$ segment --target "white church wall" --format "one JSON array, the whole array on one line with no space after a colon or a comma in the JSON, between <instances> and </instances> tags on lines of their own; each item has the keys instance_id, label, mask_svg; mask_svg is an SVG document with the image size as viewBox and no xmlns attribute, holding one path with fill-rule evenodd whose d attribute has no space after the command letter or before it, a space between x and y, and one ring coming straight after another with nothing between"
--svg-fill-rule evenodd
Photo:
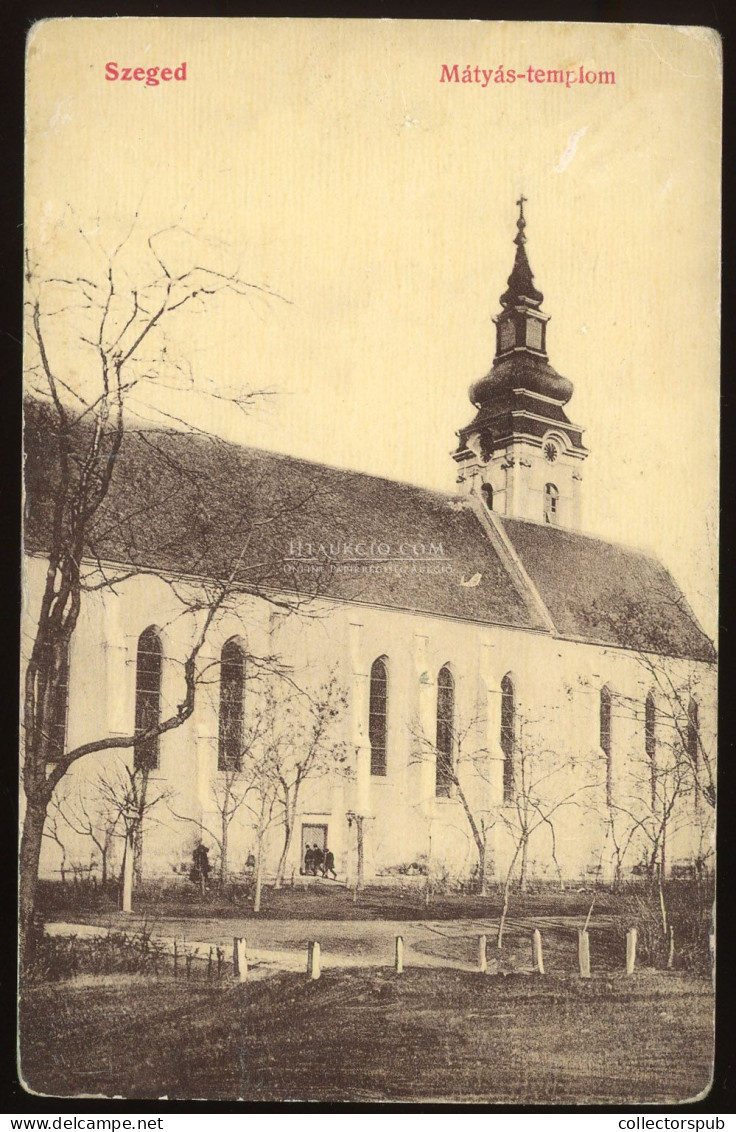
<instances>
[{"instance_id":1,"label":"white church wall","mask_svg":"<svg viewBox=\"0 0 736 1132\"><path fill-rule=\"evenodd\" d=\"M149 789L171 793L152 816L145 836L144 865L147 875L170 875L189 860L203 820L205 827L218 819L212 791L217 779L219 688L218 660L224 641L238 635L257 656L279 655L292 669L295 680L317 686L334 672L348 699L341 730L349 755L349 773L306 783L287 866L287 878L301 869L301 824L324 824L341 876L356 875L356 834L346 817L349 811L364 816L366 877L376 877L419 861L457 878L472 872L477 855L459 797L436 798L434 764L419 740L435 741L438 671L448 663L454 678L457 727L476 721L475 750L484 752L480 775L468 768L462 781L472 810L492 826L488 839L491 874L502 878L515 848L503 821L503 763L500 742L501 680L512 674L520 739L555 770L552 780L559 797L571 796L553 815L557 857L566 877L590 875L599 863L610 874L615 863L606 837L605 766L600 744L600 689L606 684L612 691L612 789L623 807L632 782L631 763L644 750L643 705L652 680L641 658L625 650L555 639L549 635L366 606L326 604L305 616L276 614L269 604L244 595L236 615L222 617L201 655L211 675L201 689L192 718L160 739L160 767L150 775ZM164 645L163 712L172 711L183 693L182 665L192 634L166 582L146 574L121 583L117 594L86 595L70 660L68 742L74 744L108 734L129 734L134 723L136 648L139 634L150 625L158 626ZM368 715L371 664L384 655L389 672L387 768L386 776L371 775ZM702 732L712 747L715 741L715 675L710 666L681 662L682 681L696 688ZM130 750L86 757L64 779L64 789L76 790L93 781L100 769L133 757ZM529 844L529 875L554 879L550 828L537 831ZM244 810L231 824L231 867L239 871L255 844L252 822ZM28 561L24 648L32 639L34 611L45 573L41 559ZM669 848L671 862L694 853L695 825L680 814ZM47 838L42 865L44 875L58 875L60 848ZM275 872L283 836L276 828L269 835L267 872ZM69 833L69 855L88 861L95 848ZM702 826L708 826L707 805L701 804ZM631 866L642 846L628 855ZM176 820L171 811L194 821ZM210 838L212 860L218 853Z\"/></svg>"}]
</instances>

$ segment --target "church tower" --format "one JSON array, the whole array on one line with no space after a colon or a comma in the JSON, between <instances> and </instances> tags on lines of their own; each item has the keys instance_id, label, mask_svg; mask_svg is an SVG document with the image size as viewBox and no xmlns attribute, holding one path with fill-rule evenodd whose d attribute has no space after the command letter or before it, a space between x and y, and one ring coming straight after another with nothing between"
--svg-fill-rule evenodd
<instances>
[{"instance_id":1,"label":"church tower","mask_svg":"<svg viewBox=\"0 0 736 1132\"><path fill-rule=\"evenodd\" d=\"M470 387L469 397L478 412L472 422L458 432L459 444L453 455L459 466L458 482L464 491L479 495L485 506L505 517L548 523L574 529L580 527L580 493L582 464L588 453L582 442L582 430L571 422L563 409L573 394L573 384L550 366L546 349L547 315L540 310L544 295L536 289L526 252L524 205L526 198L519 198L515 260L505 293L499 298L502 310L493 320L496 326L496 351L491 371Z\"/></svg>"}]
</instances>

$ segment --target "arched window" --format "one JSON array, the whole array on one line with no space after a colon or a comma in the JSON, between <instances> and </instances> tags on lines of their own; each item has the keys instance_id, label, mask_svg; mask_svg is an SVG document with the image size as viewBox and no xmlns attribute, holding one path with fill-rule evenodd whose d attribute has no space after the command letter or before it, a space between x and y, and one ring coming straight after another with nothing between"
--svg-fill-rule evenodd
<instances>
[{"instance_id":1,"label":"arched window","mask_svg":"<svg viewBox=\"0 0 736 1132\"><path fill-rule=\"evenodd\" d=\"M492 486L488 483L484 483L481 488L484 503L489 511L493 511L493 495L494 495Z\"/></svg>"},{"instance_id":2,"label":"arched window","mask_svg":"<svg viewBox=\"0 0 736 1132\"><path fill-rule=\"evenodd\" d=\"M605 685L600 691L600 746L605 755L606 791L606 802L610 807L613 798L612 781L612 696L609 688Z\"/></svg>"},{"instance_id":3,"label":"arched window","mask_svg":"<svg viewBox=\"0 0 736 1132\"><path fill-rule=\"evenodd\" d=\"M698 703L691 698L688 705L686 737L686 753L692 769L695 791L695 805L699 804L699 712Z\"/></svg>"},{"instance_id":4,"label":"arched window","mask_svg":"<svg viewBox=\"0 0 736 1132\"><path fill-rule=\"evenodd\" d=\"M241 646L237 640L232 639L225 644L221 652L220 663L220 699L219 722L218 767L219 771L239 770L242 763L245 677L245 656Z\"/></svg>"},{"instance_id":5,"label":"arched window","mask_svg":"<svg viewBox=\"0 0 736 1132\"><path fill-rule=\"evenodd\" d=\"M370 676L369 719L369 739L371 750L371 774L375 776L386 776L387 772L388 676L386 657L379 657L372 663Z\"/></svg>"},{"instance_id":6,"label":"arched window","mask_svg":"<svg viewBox=\"0 0 736 1132\"><path fill-rule=\"evenodd\" d=\"M50 761L56 761L62 757L66 746L69 670L68 651L64 650L55 684L55 693L52 704L48 750ZM52 655L49 649L48 656Z\"/></svg>"},{"instance_id":7,"label":"arched window","mask_svg":"<svg viewBox=\"0 0 736 1132\"><path fill-rule=\"evenodd\" d=\"M556 525L558 521L559 493L556 485L548 482L545 486L544 511L544 518L546 523Z\"/></svg>"},{"instance_id":8,"label":"arched window","mask_svg":"<svg viewBox=\"0 0 736 1132\"><path fill-rule=\"evenodd\" d=\"M154 627L149 627L139 636L137 653L135 711L135 732L141 733L158 724L161 717L161 694L162 648L158 634ZM159 735L136 741L134 752L135 765L137 769L157 769L159 764Z\"/></svg>"},{"instance_id":9,"label":"arched window","mask_svg":"<svg viewBox=\"0 0 736 1132\"><path fill-rule=\"evenodd\" d=\"M443 666L439 671L437 683L436 774L436 797L449 797L451 792L454 738L455 690L454 679L448 666Z\"/></svg>"},{"instance_id":10,"label":"arched window","mask_svg":"<svg viewBox=\"0 0 736 1132\"><path fill-rule=\"evenodd\" d=\"M508 675L503 678L501 685L501 717L500 744L504 755L503 770L503 803L509 803L513 801L514 793L514 759L516 716L514 684Z\"/></svg>"},{"instance_id":11,"label":"arched window","mask_svg":"<svg viewBox=\"0 0 736 1132\"><path fill-rule=\"evenodd\" d=\"M654 696L650 691L645 702L645 750L649 767L651 790L651 808L654 813L657 808L657 776L656 753L656 706Z\"/></svg>"}]
</instances>

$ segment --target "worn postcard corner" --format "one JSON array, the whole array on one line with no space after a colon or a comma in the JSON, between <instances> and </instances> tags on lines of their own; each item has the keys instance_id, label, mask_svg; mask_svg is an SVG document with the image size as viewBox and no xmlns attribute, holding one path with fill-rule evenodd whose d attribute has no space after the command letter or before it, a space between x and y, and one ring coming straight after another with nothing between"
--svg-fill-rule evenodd
<instances>
[{"instance_id":1,"label":"worn postcard corner","mask_svg":"<svg viewBox=\"0 0 736 1132\"><path fill-rule=\"evenodd\" d=\"M712 28L559 23L128 18L44 20L31 27L27 48L25 457L20 893L20 1065L29 1092L64 1097L638 1105L680 1103L705 1095L713 1076L721 42Z\"/></svg>"}]
</instances>

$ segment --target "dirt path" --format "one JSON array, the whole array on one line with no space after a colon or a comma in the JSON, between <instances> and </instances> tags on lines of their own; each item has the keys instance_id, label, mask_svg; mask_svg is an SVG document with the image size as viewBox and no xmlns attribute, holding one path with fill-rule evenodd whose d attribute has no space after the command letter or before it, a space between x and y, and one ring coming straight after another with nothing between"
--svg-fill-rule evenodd
<instances>
[{"instance_id":1,"label":"dirt path","mask_svg":"<svg viewBox=\"0 0 736 1132\"><path fill-rule=\"evenodd\" d=\"M125 917L118 913L98 917L97 923L49 922L45 928L49 935L99 936L115 930L133 934L145 928L168 952L193 953L205 960L210 949L221 949L230 963L234 937L245 937L249 968L255 978L283 971L305 970L308 943L319 941L323 969L393 965L396 935L404 939L404 965L434 968L477 969L479 935L486 934L489 971L532 971L530 935L533 926L541 929L549 957L560 970L573 970L576 961L578 917L558 917L508 920L505 948L499 953L495 947L496 919L416 921L285 920L170 918L157 922L136 915Z\"/></svg>"}]
</instances>

